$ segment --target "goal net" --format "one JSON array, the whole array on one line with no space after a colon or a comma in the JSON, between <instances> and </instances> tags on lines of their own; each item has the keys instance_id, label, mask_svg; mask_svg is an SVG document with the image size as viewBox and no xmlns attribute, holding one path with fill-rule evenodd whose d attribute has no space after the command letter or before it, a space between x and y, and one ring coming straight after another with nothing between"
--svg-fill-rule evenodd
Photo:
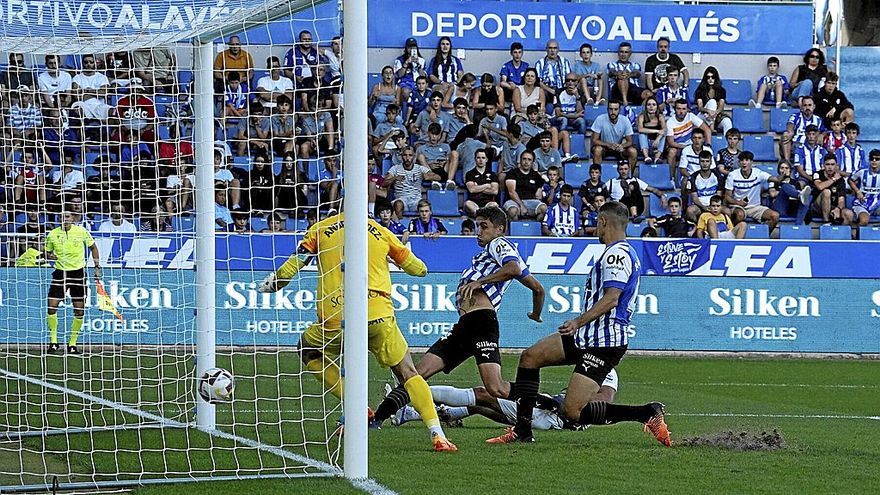
<instances>
[{"instance_id":1,"label":"goal net","mask_svg":"<svg viewBox=\"0 0 880 495\"><path fill-rule=\"evenodd\" d=\"M341 5L334 0L143 0L4 4L0 34L0 94L2 100L4 173L0 210L0 489L2 493L56 488L88 491L141 484L200 480L339 475L341 442L336 428L342 405L300 362L296 347L301 333L315 317L316 271L305 269L285 290L274 294L258 294L256 285L292 253L309 224L337 210L342 193L341 134ZM229 370L236 380L233 401L210 405L195 392L200 374L212 366ZM97 282L94 254L98 255L101 277ZM85 261L84 279L75 273Z\"/></svg>"}]
</instances>

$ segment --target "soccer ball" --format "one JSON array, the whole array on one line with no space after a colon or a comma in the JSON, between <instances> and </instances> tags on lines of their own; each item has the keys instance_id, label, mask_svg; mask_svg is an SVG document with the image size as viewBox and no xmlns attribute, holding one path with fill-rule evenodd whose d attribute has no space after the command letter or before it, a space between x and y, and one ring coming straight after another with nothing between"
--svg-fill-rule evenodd
<instances>
[{"instance_id":1,"label":"soccer ball","mask_svg":"<svg viewBox=\"0 0 880 495\"><path fill-rule=\"evenodd\" d=\"M220 402L226 402L231 400L235 386L233 375L227 370L220 368L209 368L199 379L197 385L197 391L200 397L207 402L212 404Z\"/></svg>"}]
</instances>

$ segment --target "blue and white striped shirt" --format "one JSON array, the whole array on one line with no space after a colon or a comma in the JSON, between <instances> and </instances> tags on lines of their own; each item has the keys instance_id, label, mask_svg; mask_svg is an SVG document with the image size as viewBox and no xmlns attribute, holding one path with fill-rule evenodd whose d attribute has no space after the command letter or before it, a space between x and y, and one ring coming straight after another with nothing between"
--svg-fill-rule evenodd
<instances>
[{"instance_id":1,"label":"blue and white striped shirt","mask_svg":"<svg viewBox=\"0 0 880 495\"><path fill-rule=\"evenodd\" d=\"M869 168L865 168L857 171L852 177L857 183L861 192L865 197L864 202L856 199L854 204L862 207L870 213L873 214L876 210L880 209L880 172L875 173Z\"/></svg>"},{"instance_id":2,"label":"blue and white striped shirt","mask_svg":"<svg viewBox=\"0 0 880 495\"><path fill-rule=\"evenodd\" d=\"M806 143L795 151L794 162L795 168L799 165L803 167L804 171L810 176L822 169L823 160L827 154L827 150L823 147L819 145L811 147ZM809 180L809 177L804 178Z\"/></svg>"},{"instance_id":3,"label":"blue and white striped shirt","mask_svg":"<svg viewBox=\"0 0 880 495\"><path fill-rule=\"evenodd\" d=\"M597 260L590 273L584 292L584 313L601 299L606 288L616 288L622 291L617 305L603 315L577 330L575 334L575 344L582 349L593 347L617 347L627 345L627 330L636 304L640 279L640 262L634 248L623 239L607 247L603 253Z\"/></svg>"},{"instance_id":4,"label":"blue and white striped shirt","mask_svg":"<svg viewBox=\"0 0 880 495\"><path fill-rule=\"evenodd\" d=\"M858 144L853 147L846 143L835 151L840 171L853 174L853 173L869 166L863 148Z\"/></svg>"},{"instance_id":5,"label":"blue and white striped shirt","mask_svg":"<svg viewBox=\"0 0 880 495\"><path fill-rule=\"evenodd\" d=\"M642 69L640 64L630 61L625 63L618 60L607 63L606 69L609 76L609 85L612 85L617 79L610 75L612 71L617 72L631 72L629 73L637 72L641 73ZM635 87L642 87L638 77L629 77L629 84Z\"/></svg>"},{"instance_id":6,"label":"blue and white striped shirt","mask_svg":"<svg viewBox=\"0 0 880 495\"><path fill-rule=\"evenodd\" d=\"M542 57L536 62L534 67L538 73L540 81L544 82L548 86L557 89L563 88L565 84L564 80L567 74L572 72L571 65L567 59L558 55L555 60L551 60L546 57Z\"/></svg>"},{"instance_id":7,"label":"blue and white striped shirt","mask_svg":"<svg viewBox=\"0 0 880 495\"><path fill-rule=\"evenodd\" d=\"M788 120L787 124L793 124L794 128L794 133L793 140L798 143L803 144L806 138L805 134L806 126L813 125L817 126L820 132L825 132L826 129L821 118L814 113L811 118L807 119L800 111L791 115Z\"/></svg>"},{"instance_id":8,"label":"blue and white striped shirt","mask_svg":"<svg viewBox=\"0 0 880 495\"><path fill-rule=\"evenodd\" d=\"M577 229L579 213L571 204L566 209L558 202L549 208L544 219L544 225L558 237L571 237Z\"/></svg>"},{"instance_id":9,"label":"blue and white striped shirt","mask_svg":"<svg viewBox=\"0 0 880 495\"><path fill-rule=\"evenodd\" d=\"M500 270L505 263L512 261L516 261L522 271L518 279L522 279L530 274L529 270L518 252L517 248L505 237L498 237L489 242L482 251L473 257L471 266L463 271L459 283L459 287L471 282L492 274ZM507 281L485 284L482 288L497 311L500 306L503 295L511 281ZM456 296L456 307L461 309L462 303L458 290Z\"/></svg>"}]
</instances>

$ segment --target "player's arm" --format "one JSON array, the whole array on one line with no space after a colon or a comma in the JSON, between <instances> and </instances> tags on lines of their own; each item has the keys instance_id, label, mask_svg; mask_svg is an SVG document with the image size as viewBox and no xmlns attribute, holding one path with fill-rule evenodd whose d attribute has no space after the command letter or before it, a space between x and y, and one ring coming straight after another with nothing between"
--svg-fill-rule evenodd
<instances>
[{"instance_id":1,"label":"player's arm","mask_svg":"<svg viewBox=\"0 0 880 495\"><path fill-rule=\"evenodd\" d=\"M503 264L500 270L476 280L474 280L461 287L462 298L466 300L472 298L474 290L481 289L483 285L498 282L503 282L520 278L524 273L517 259L512 259ZM529 275L528 271L525 271L525 276Z\"/></svg>"},{"instance_id":2,"label":"player's arm","mask_svg":"<svg viewBox=\"0 0 880 495\"><path fill-rule=\"evenodd\" d=\"M621 288L609 287L604 290L603 295L588 311L573 319L566 321L558 328L558 332L563 335L569 335L575 332L579 328L588 324L597 319L608 312L618 304L619 298L622 292Z\"/></svg>"},{"instance_id":3,"label":"player's arm","mask_svg":"<svg viewBox=\"0 0 880 495\"><path fill-rule=\"evenodd\" d=\"M528 275L519 279L519 282L527 288L531 290L532 294L532 298L533 310L526 315L531 319L537 322L542 322L541 314L542 312L545 295L545 291L543 286L533 275Z\"/></svg>"},{"instance_id":4,"label":"player's arm","mask_svg":"<svg viewBox=\"0 0 880 495\"><path fill-rule=\"evenodd\" d=\"M391 260L406 273L413 276L422 277L426 276L428 271L426 264L409 249L393 233L382 227L384 237L389 244L389 250L388 255Z\"/></svg>"},{"instance_id":5,"label":"player's arm","mask_svg":"<svg viewBox=\"0 0 880 495\"><path fill-rule=\"evenodd\" d=\"M270 274L259 284L258 291L264 293L276 292L289 284L292 279L304 266L308 265L314 256L313 250L306 239L300 245L295 253L291 255L277 271Z\"/></svg>"}]
</instances>

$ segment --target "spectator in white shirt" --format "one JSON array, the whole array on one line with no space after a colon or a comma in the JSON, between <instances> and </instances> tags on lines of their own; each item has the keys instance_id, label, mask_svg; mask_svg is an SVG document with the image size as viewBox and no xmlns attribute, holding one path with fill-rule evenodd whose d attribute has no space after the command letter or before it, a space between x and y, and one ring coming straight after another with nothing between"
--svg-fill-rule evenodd
<instances>
[{"instance_id":1,"label":"spectator in white shirt","mask_svg":"<svg viewBox=\"0 0 880 495\"><path fill-rule=\"evenodd\" d=\"M110 83L109 79L103 73L96 71L96 60L93 54L86 54L82 56L83 71L72 78L72 89L78 100L72 104L72 108L79 109L83 118L107 121L111 107L105 100Z\"/></svg>"},{"instance_id":2,"label":"spectator in white shirt","mask_svg":"<svg viewBox=\"0 0 880 495\"><path fill-rule=\"evenodd\" d=\"M72 78L70 74L66 71L59 69L59 58L55 55L45 55L46 71L39 74L38 79L38 84L41 95L41 99L44 107L61 108L65 108L69 107L71 102Z\"/></svg>"},{"instance_id":3,"label":"spectator in white shirt","mask_svg":"<svg viewBox=\"0 0 880 495\"><path fill-rule=\"evenodd\" d=\"M779 220L779 213L761 204L761 194L768 181L776 182L777 180L764 171L752 167L754 156L751 151L744 151L739 154L740 168L731 172L725 180L725 202L731 207L731 216L735 225L745 220L746 217L767 224L771 233Z\"/></svg>"},{"instance_id":4,"label":"spectator in white shirt","mask_svg":"<svg viewBox=\"0 0 880 495\"><path fill-rule=\"evenodd\" d=\"M112 207L110 219L103 221L99 227L98 231L104 233L135 233L137 230L134 224L124 218L126 212L125 207L121 204L117 204Z\"/></svg>"},{"instance_id":5,"label":"spectator in white shirt","mask_svg":"<svg viewBox=\"0 0 880 495\"><path fill-rule=\"evenodd\" d=\"M276 105L275 101L278 96L283 95L287 95L293 102L294 96L294 86L292 80L282 75L280 60L277 56L272 56L267 59L267 67L270 71L269 75L261 77L258 81L256 87L256 91L260 98L265 108L274 108Z\"/></svg>"}]
</instances>

